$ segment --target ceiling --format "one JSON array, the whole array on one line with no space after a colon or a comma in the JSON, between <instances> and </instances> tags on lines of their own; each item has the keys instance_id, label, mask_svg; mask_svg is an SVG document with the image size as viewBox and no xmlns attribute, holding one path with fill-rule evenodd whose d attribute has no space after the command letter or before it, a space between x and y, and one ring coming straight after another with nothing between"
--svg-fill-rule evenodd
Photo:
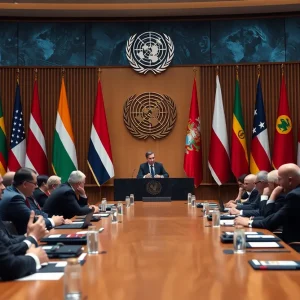
<instances>
[{"instance_id":1,"label":"ceiling","mask_svg":"<svg viewBox=\"0 0 300 300\"><path fill-rule=\"evenodd\" d=\"M91 0L87 1L81 0L77 1L65 0L56 1L52 0L20 0L0 1L0 17L53 17L57 18L72 17L92 18L141 17L158 17L191 16L219 15L230 14L249 14L268 13L291 12L300 11L300 0L183 0L179 1L165 0L154 0L150 1L144 0Z\"/></svg>"}]
</instances>

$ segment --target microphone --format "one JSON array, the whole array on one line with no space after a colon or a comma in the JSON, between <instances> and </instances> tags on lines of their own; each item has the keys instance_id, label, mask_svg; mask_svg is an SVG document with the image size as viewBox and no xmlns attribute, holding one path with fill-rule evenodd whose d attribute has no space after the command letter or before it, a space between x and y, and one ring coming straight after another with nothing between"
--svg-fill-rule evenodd
<instances>
[{"instance_id":1,"label":"microphone","mask_svg":"<svg viewBox=\"0 0 300 300\"><path fill-rule=\"evenodd\" d=\"M136 168L134 168L132 174L131 178L133 178L134 174L134 173L136 170Z\"/></svg>"}]
</instances>

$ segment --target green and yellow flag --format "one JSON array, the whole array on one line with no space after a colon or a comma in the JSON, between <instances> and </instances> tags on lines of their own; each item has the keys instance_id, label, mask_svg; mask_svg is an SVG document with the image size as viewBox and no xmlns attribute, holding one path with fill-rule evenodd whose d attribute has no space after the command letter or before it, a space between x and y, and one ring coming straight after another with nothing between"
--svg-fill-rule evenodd
<instances>
[{"instance_id":1,"label":"green and yellow flag","mask_svg":"<svg viewBox=\"0 0 300 300\"><path fill-rule=\"evenodd\" d=\"M236 178L237 178L243 174L249 174L249 168L247 151L244 121L243 119L241 101L239 81L238 77L238 73L236 74L235 93L234 105L233 114L233 125L232 134L231 157L231 167L232 171Z\"/></svg>"},{"instance_id":2,"label":"green and yellow flag","mask_svg":"<svg viewBox=\"0 0 300 300\"><path fill-rule=\"evenodd\" d=\"M4 120L2 106L2 99L0 94L0 173L2 176L6 173L7 167L7 147L6 134Z\"/></svg>"}]
</instances>

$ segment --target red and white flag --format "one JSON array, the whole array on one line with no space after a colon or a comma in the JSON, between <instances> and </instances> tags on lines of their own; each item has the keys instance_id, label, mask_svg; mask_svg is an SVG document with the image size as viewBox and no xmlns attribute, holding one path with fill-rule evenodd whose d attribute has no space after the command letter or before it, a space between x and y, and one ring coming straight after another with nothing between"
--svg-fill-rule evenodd
<instances>
[{"instance_id":1,"label":"red and white flag","mask_svg":"<svg viewBox=\"0 0 300 300\"><path fill-rule=\"evenodd\" d=\"M25 164L25 166L34 170L39 174L48 174L48 163L46 151L45 141L41 115L40 110L37 80L35 79L33 92L33 96L31 110L30 120L27 141Z\"/></svg>"},{"instance_id":2,"label":"red and white flag","mask_svg":"<svg viewBox=\"0 0 300 300\"><path fill-rule=\"evenodd\" d=\"M208 163L209 168L211 172L212 176L218 185L221 185L229 180L231 167L230 168L229 148L225 116L222 98L221 88L219 80L219 76L217 74L216 79L216 88L215 101L212 125L210 147Z\"/></svg>"}]
</instances>

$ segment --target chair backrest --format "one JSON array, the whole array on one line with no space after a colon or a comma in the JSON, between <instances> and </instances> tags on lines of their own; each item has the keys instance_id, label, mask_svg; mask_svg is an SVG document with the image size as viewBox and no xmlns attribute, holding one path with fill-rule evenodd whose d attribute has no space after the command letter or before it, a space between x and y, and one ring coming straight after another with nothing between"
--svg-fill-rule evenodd
<instances>
[{"instance_id":1,"label":"chair backrest","mask_svg":"<svg viewBox=\"0 0 300 300\"><path fill-rule=\"evenodd\" d=\"M171 197L142 197L142 201L147 202L171 202Z\"/></svg>"}]
</instances>

